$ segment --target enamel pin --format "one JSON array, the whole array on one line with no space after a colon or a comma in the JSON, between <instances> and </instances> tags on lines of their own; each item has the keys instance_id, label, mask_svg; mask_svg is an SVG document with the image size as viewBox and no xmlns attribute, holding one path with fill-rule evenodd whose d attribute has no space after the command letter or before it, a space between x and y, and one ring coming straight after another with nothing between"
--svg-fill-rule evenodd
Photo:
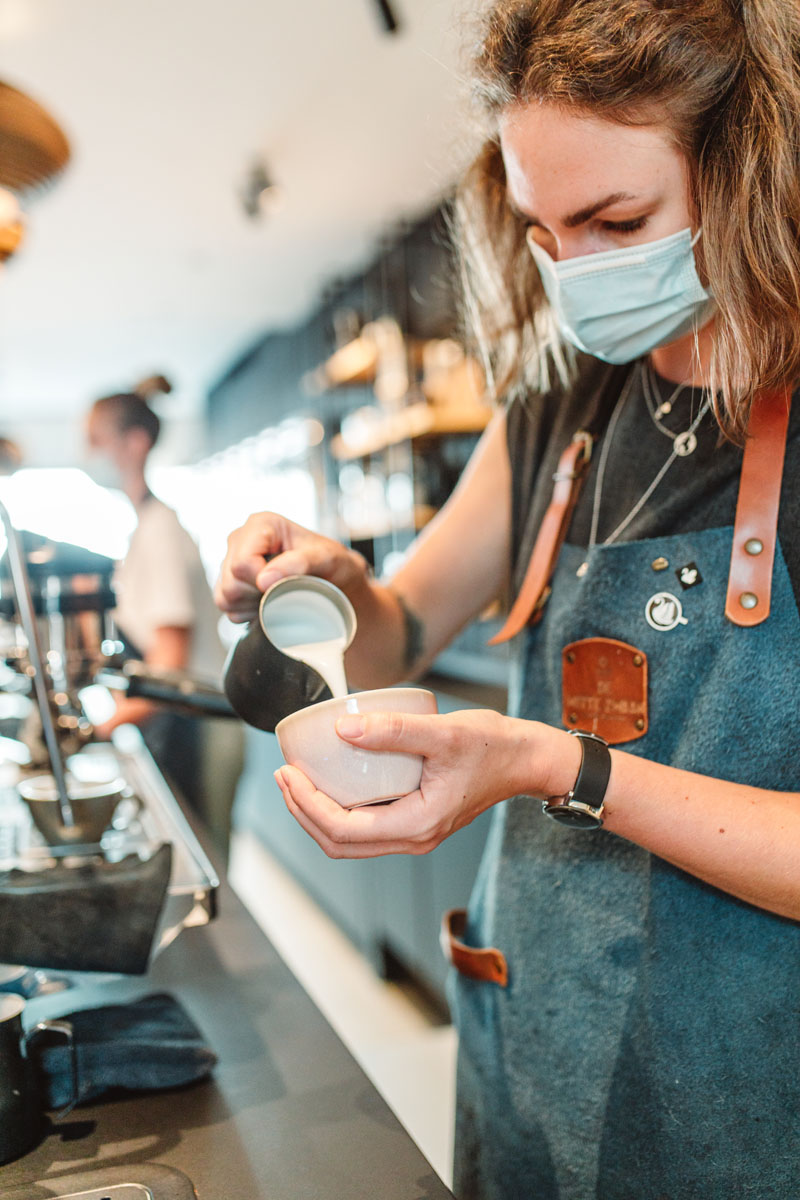
<instances>
[{"instance_id":1,"label":"enamel pin","mask_svg":"<svg viewBox=\"0 0 800 1200\"><path fill-rule=\"evenodd\" d=\"M702 576L695 562L691 562L677 569L675 573L682 589L686 590L697 585L702 582Z\"/></svg>"},{"instance_id":2,"label":"enamel pin","mask_svg":"<svg viewBox=\"0 0 800 1200\"><path fill-rule=\"evenodd\" d=\"M669 631L674 629L679 625L689 624L684 616L681 602L674 594L667 592L659 592L652 596L648 601L645 607L645 618L650 626L659 631Z\"/></svg>"}]
</instances>

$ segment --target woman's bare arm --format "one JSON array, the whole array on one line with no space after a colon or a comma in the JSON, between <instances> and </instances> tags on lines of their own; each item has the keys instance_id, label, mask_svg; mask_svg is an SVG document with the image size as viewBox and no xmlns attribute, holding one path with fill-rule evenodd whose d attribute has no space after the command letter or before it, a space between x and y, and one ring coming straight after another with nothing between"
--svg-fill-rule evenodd
<instances>
[{"instance_id":1,"label":"woman's bare arm","mask_svg":"<svg viewBox=\"0 0 800 1200\"><path fill-rule=\"evenodd\" d=\"M314 574L330 580L346 593L356 609L359 630L345 660L349 682L356 687L379 687L417 675L440 650L501 591L506 576L510 535L510 477L504 414L498 413L487 428L451 498L412 545L406 561L388 584L371 579L364 559L353 551L273 513L255 514L229 537L227 553L215 591L216 602L234 621L254 618L261 593L274 582L291 574Z\"/></svg>"},{"instance_id":2,"label":"woman's bare arm","mask_svg":"<svg viewBox=\"0 0 800 1200\"><path fill-rule=\"evenodd\" d=\"M427 717L391 713L345 717L336 724L341 737L360 747L421 753L425 758L421 789L386 806L347 810L321 793L296 768L282 767L276 775L290 811L331 857L365 857L391 853L425 853L495 803L521 793L537 809L543 796L565 794L575 783L582 753L577 740L566 732L538 722L506 717L492 711L471 710ZM791 919L800 920L800 794L751 787L666 766L614 748L602 829L590 833L564 829L564 838L621 836L703 881L750 904Z\"/></svg>"}]
</instances>

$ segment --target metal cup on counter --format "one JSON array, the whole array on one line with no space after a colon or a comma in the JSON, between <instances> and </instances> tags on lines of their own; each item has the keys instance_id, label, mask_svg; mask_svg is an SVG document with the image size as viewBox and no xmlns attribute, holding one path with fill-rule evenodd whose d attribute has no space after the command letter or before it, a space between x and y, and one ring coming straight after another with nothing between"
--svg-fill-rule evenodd
<instances>
[{"instance_id":1,"label":"metal cup on counter","mask_svg":"<svg viewBox=\"0 0 800 1200\"><path fill-rule=\"evenodd\" d=\"M108 827L126 790L126 781L119 777L104 782L88 782L76 780L68 773L66 778L68 794L74 822L68 826L63 822L57 787L52 775L41 775L19 780L18 792L27 806L34 824L39 831L48 847L97 844Z\"/></svg>"},{"instance_id":2,"label":"metal cup on counter","mask_svg":"<svg viewBox=\"0 0 800 1200\"><path fill-rule=\"evenodd\" d=\"M36 1041L43 1036L57 1036L65 1039L70 1049L71 1091L69 1102L55 1114L64 1115L77 1103L79 1096L77 1060L72 1028L68 1022L60 1020L41 1020L25 1033L21 1019L27 1001L21 996L0 994L0 1164L8 1163L27 1153L39 1143L45 1131L44 1098L33 1054Z\"/></svg>"}]
</instances>

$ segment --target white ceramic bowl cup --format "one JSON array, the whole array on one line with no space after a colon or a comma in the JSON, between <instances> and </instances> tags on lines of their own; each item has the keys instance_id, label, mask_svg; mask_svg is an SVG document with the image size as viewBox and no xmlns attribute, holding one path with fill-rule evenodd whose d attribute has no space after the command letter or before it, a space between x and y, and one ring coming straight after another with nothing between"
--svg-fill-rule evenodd
<instances>
[{"instance_id":1,"label":"white ceramic bowl cup","mask_svg":"<svg viewBox=\"0 0 800 1200\"><path fill-rule=\"evenodd\" d=\"M438 712L434 693L424 689L407 687L380 689L354 693L346 697L328 700L299 710L280 721L275 730L280 748L286 762L302 771L317 787L347 809L403 796L417 789L421 779L423 760L421 756L403 752L362 749L340 738L336 732L335 721L349 713L398 712L414 714L432 714Z\"/></svg>"}]
</instances>

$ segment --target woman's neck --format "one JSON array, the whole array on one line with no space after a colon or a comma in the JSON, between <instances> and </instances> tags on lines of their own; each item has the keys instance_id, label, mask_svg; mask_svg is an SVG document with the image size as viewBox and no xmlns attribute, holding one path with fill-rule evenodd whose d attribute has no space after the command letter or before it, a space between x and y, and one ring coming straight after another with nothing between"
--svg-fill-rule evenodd
<instances>
[{"instance_id":1,"label":"woman's neck","mask_svg":"<svg viewBox=\"0 0 800 1200\"><path fill-rule=\"evenodd\" d=\"M149 489L145 480L144 471L137 469L132 469L127 472L123 472L122 485L123 490L135 508L139 507L149 494Z\"/></svg>"},{"instance_id":2,"label":"woman's neck","mask_svg":"<svg viewBox=\"0 0 800 1200\"><path fill-rule=\"evenodd\" d=\"M649 357L655 371L663 378L676 383L691 384L698 387L706 386L709 379L709 371L714 339L714 322L713 318L696 333L690 332L673 342L652 351Z\"/></svg>"}]
</instances>

